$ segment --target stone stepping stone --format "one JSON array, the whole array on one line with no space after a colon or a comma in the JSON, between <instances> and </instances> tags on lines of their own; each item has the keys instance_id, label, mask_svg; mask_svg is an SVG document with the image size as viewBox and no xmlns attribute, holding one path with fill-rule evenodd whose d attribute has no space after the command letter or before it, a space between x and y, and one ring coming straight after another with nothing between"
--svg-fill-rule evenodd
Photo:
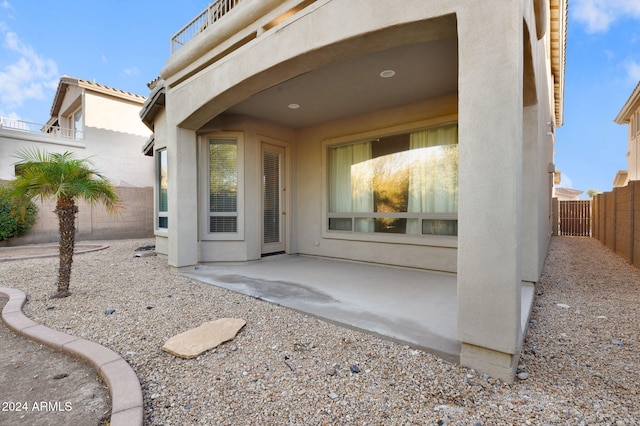
<instances>
[{"instance_id":1,"label":"stone stepping stone","mask_svg":"<svg viewBox=\"0 0 640 426\"><path fill-rule=\"evenodd\" d=\"M185 359L190 359L195 357L208 350L212 349L225 342L233 339L246 323L244 319L228 318L223 318L205 323L198 327L179 334L168 339L161 349L166 352Z\"/></svg>"}]
</instances>

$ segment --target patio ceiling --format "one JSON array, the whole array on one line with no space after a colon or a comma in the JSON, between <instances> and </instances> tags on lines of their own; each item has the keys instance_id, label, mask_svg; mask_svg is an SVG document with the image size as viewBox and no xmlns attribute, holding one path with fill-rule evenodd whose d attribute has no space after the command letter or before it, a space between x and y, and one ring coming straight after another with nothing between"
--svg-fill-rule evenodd
<instances>
[{"instance_id":1,"label":"patio ceiling","mask_svg":"<svg viewBox=\"0 0 640 426\"><path fill-rule=\"evenodd\" d=\"M265 90L237 104L225 112L246 115L259 119L293 128L302 128L341 118L394 107L422 100L456 92L458 78L457 37L402 46L355 57L334 63L301 75ZM392 70L395 74L391 77L382 77L381 72Z\"/></svg>"}]
</instances>

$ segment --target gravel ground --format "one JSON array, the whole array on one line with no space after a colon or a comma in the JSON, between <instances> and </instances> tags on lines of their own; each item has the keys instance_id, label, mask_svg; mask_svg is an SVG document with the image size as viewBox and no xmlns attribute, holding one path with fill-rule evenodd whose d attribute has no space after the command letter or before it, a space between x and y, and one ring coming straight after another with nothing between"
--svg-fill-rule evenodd
<instances>
[{"instance_id":1,"label":"gravel ground","mask_svg":"<svg viewBox=\"0 0 640 426\"><path fill-rule=\"evenodd\" d=\"M49 300L54 288L57 259L37 259L0 263L0 286L21 288L31 297L24 310L29 317L48 326L102 344L120 353L137 373L143 389L146 425L216 424L233 425L301 424L312 425L364 424L537 425L631 425L640 423L640 397L637 382L640 365L639 330L640 272L593 239L564 237L553 238L520 363L528 378L509 385L447 362L427 353L354 331L284 308L169 273L165 259L154 257L133 258L134 248L153 244L153 240L108 241L110 249L75 256L70 299ZM248 323L234 340L191 360L183 360L160 351L163 343L173 335L219 317L240 317ZM360 373L352 372L350 366L359 366Z\"/></svg>"}]
</instances>

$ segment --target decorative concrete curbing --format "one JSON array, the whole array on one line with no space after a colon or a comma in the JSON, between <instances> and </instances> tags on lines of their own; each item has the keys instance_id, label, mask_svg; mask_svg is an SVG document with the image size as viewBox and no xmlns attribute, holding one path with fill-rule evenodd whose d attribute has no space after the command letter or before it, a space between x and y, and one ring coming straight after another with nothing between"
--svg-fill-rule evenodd
<instances>
[{"instance_id":1,"label":"decorative concrete curbing","mask_svg":"<svg viewBox=\"0 0 640 426\"><path fill-rule=\"evenodd\" d=\"M36 258L44 258L57 257L59 256L57 244L46 244L42 245L35 244L31 245L11 247L0 247L0 262L4 262ZM75 248L74 255L87 253L106 249L110 246L103 244L92 244L76 243ZM13 256L4 255L6 253L10 253L21 250L29 252L28 254ZM46 253L53 248L55 252ZM42 251L45 253L40 254L36 251Z\"/></svg>"},{"instance_id":2,"label":"decorative concrete curbing","mask_svg":"<svg viewBox=\"0 0 640 426\"><path fill-rule=\"evenodd\" d=\"M18 334L54 349L71 355L81 359L95 368L107 385L109 389L112 405L110 425L115 426L143 425L143 399L140 384L136 374L126 361L117 353L96 343L51 329L35 322L24 315L22 308L26 300L26 294L20 290L0 287L0 293L6 295L9 299L2 311L2 318L8 327Z\"/></svg>"}]
</instances>

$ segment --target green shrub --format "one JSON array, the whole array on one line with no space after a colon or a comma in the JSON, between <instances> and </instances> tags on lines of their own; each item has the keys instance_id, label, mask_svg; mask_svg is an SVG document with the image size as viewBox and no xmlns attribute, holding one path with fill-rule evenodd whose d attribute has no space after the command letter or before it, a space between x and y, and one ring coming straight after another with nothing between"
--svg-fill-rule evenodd
<instances>
[{"instance_id":1,"label":"green shrub","mask_svg":"<svg viewBox=\"0 0 640 426\"><path fill-rule=\"evenodd\" d=\"M9 239L14 237L18 237L27 233L36 221L38 210L37 206L30 200L14 200L9 197L8 190L0 184L0 241Z\"/></svg>"}]
</instances>

